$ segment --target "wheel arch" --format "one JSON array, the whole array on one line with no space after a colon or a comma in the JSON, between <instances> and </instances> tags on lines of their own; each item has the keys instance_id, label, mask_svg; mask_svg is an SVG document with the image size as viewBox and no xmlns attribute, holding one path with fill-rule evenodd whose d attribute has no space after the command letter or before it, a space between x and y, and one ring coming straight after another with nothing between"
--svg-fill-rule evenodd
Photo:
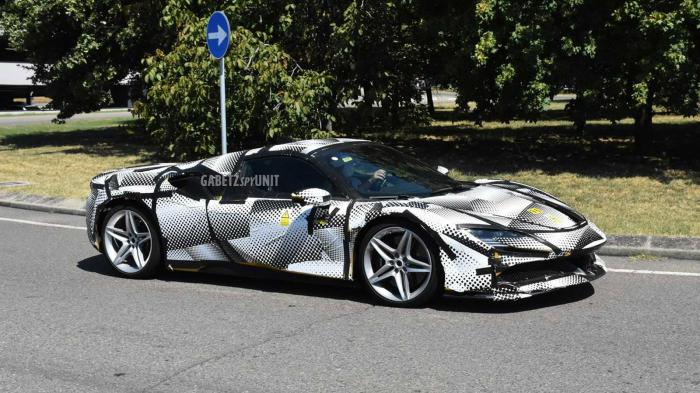
<instances>
[{"instance_id":1,"label":"wheel arch","mask_svg":"<svg viewBox=\"0 0 700 393\"><path fill-rule=\"evenodd\" d=\"M437 252L437 258L440 263L441 270L445 271L440 254L440 250L445 251L448 255L453 253L445 243L440 239L439 234L429 227L417 217L409 212L406 211L401 213L394 213L378 217L372 220L362 227L356 236L353 245L353 281L357 281L357 277L355 273L359 271L359 264L364 254L360 249L365 237L370 230L378 225L389 223L406 223L417 226L429 239Z\"/></svg>"},{"instance_id":2,"label":"wheel arch","mask_svg":"<svg viewBox=\"0 0 700 393\"><path fill-rule=\"evenodd\" d=\"M103 253L102 227L105 219L111 211L118 207L135 207L147 214L151 220L161 245L161 254L165 248L165 243L160 229L159 222L155 214L152 210L143 200L125 196L119 196L121 197L114 198L99 206L96 212L95 225L95 234L99 251Z\"/></svg>"}]
</instances>

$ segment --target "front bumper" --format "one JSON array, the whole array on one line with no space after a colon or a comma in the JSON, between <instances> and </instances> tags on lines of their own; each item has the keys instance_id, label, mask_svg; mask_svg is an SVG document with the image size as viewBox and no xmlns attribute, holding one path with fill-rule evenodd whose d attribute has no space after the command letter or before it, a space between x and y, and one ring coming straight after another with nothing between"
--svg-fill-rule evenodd
<instances>
[{"instance_id":1,"label":"front bumper","mask_svg":"<svg viewBox=\"0 0 700 393\"><path fill-rule=\"evenodd\" d=\"M86 221L88 241L99 251L98 237L99 239L97 224L97 214L99 206L104 203L107 199L104 189L101 189L91 186L91 191L86 202Z\"/></svg>"},{"instance_id":2,"label":"front bumper","mask_svg":"<svg viewBox=\"0 0 700 393\"><path fill-rule=\"evenodd\" d=\"M494 265L491 275L491 288L487 291L466 293L462 295L478 298L486 298L496 300L514 300L526 298L564 288L589 283L601 277L606 274L606 266L604 261L595 254L586 254L580 256L530 262L507 266Z\"/></svg>"}]
</instances>

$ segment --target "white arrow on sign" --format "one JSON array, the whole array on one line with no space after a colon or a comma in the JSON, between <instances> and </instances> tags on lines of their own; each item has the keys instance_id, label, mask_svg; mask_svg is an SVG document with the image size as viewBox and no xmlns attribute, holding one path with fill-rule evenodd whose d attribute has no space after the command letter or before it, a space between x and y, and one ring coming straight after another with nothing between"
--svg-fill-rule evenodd
<instances>
[{"instance_id":1,"label":"white arrow on sign","mask_svg":"<svg viewBox=\"0 0 700 393\"><path fill-rule=\"evenodd\" d=\"M223 28L219 25L217 25L217 32L212 32L208 33L208 39L211 40L217 40L217 45L221 45L222 42L226 39L227 35L227 34Z\"/></svg>"}]
</instances>

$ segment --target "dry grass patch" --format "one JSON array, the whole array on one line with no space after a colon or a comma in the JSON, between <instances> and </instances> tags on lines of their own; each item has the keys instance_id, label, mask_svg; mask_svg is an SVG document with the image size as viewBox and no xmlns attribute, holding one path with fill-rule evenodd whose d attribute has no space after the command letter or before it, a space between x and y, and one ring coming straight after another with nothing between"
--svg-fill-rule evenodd
<instances>
[{"instance_id":1,"label":"dry grass patch","mask_svg":"<svg viewBox=\"0 0 700 393\"><path fill-rule=\"evenodd\" d=\"M31 182L30 186L14 187L0 190L52 196L75 198L85 198L89 190L89 180L98 173L109 169L148 163L153 159L152 149L146 145L143 137L133 127L134 121L108 120L98 121L76 121L61 125L26 125L0 128L0 181L11 181L18 180Z\"/></svg>"},{"instance_id":2,"label":"dry grass patch","mask_svg":"<svg viewBox=\"0 0 700 393\"><path fill-rule=\"evenodd\" d=\"M584 134L575 130L570 122L556 113L557 109L546 113L547 120L535 122L515 121L508 123L486 122L480 127L467 120L451 120L445 111L431 126L385 132L364 133L363 137L378 140L408 151L426 162L451 168L454 177L465 180L479 178L508 179L533 185L562 199L590 218L609 234L700 236L700 156L696 153L700 142L700 119L663 115L654 117L657 152L639 154L635 149L632 136L633 123L630 118L613 125L604 120L590 121Z\"/></svg>"},{"instance_id":3,"label":"dry grass patch","mask_svg":"<svg viewBox=\"0 0 700 393\"><path fill-rule=\"evenodd\" d=\"M700 142L700 120L676 116L655 116L658 152L641 156L634 150L630 119L615 125L603 120L590 122L586 134L577 133L568 121L561 118L557 108L547 113L547 119L536 123L517 121L506 124L488 121L481 127L464 120L449 120L443 111L431 126L387 132L365 132L353 135L376 140L398 147L433 165L442 165L452 169L452 175L460 179L491 178L509 179L533 185L562 199L590 218L609 234L700 236L700 156L696 153ZM104 170L159 161L153 154L157 149L149 145L135 122L115 120L75 121L62 125L0 127L0 181L22 180L32 182L32 186L4 189L42 195L81 198L87 194L89 178Z\"/></svg>"}]
</instances>

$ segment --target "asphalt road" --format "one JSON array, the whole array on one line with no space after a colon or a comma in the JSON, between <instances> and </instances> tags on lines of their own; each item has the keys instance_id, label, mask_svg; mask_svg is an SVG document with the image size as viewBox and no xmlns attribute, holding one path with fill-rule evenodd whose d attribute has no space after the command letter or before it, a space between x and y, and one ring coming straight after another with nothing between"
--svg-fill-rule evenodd
<instances>
[{"instance_id":1,"label":"asphalt road","mask_svg":"<svg viewBox=\"0 0 700 393\"><path fill-rule=\"evenodd\" d=\"M515 303L496 303L447 297L424 309L396 309L371 305L361 289L271 280L177 273L164 274L160 279L144 281L115 278L104 259L87 242L84 230L72 228L85 226L81 217L0 208L0 392L272 392L293 391L440 392L444 391L623 392L687 392L700 390L700 277L613 272L591 285ZM641 261L608 257L608 265L616 269L640 269L700 273L700 262L671 260ZM43 226L5 220L9 218L69 226Z\"/></svg>"},{"instance_id":2,"label":"asphalt road","mask_svg":"<svg viewBox=\"0 0 700 393\"><path fill-rule=\"evenodd\" d=\"M57 112L49 113L33 112L29 112L25 114L8 114L0 115L0 126L7 126L31 124L50 124L52 120L56 118ZM78 114L65 121L68 123L77 120L100 120L118 118L128 119L133 118L132 113L125 110L123 111L111 111L97 112L82 114Z\"/></svg>"}]
</instances>

